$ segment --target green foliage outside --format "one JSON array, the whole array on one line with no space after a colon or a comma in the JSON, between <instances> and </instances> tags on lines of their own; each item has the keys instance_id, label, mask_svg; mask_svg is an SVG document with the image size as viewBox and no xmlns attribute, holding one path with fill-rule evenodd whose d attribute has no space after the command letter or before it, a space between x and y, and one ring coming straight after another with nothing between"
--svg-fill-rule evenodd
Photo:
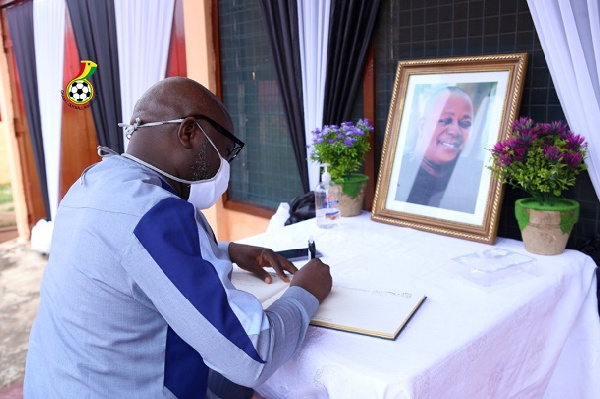
<instances>
[{"instance_id":1,"label":"green foliage outside","mask_svg":"<svg viewBox=\"0 0 600 399\"><path fill-rule=\"evenodd\" d=\"M11 203L13 200L11 186L10 184L2 184L4 185L0 185L0 204Z\"/></svg>"},{"instance_id":2,"label":"green foliage outside","mask_svg":"<svg viewBox=\"0 0 600 399\"><path fill-rule=\"evenodd\" d=\"M13 199L12 192L10 184L2 184L0 187L0 228L5 228L15 226Z\"/></svg>"}]
</instances>

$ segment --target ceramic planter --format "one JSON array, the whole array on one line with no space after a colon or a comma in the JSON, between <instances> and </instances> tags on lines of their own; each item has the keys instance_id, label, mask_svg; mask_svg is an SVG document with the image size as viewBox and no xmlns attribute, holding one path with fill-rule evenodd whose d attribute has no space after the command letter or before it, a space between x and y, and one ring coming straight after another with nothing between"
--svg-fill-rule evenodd
<instances>
[{"instance_id":1,"label":"ceramic planter","mask_svg":"<svg viewBox=\"0 0 600 399\"><path fill-rule=\"evenodd\" d=\"M568 239L574 225L577 221L579 217L579 203L573 200L563 199L558 199L554 205L542 204L532 198L519 199L515 203L515 213L519 226L524 244L526 250L532 253L544 255L555 255L564 252Z\"/></svg>"},{"instance_id":2,"label":"ceramic planter","mask_svg":"<svg viewBox=\"0 0 600 399\"><path fill-rule=\"evenodd\" d=\"M340 211L340 216L345 217L356 216L361 214L363 207L366 187L369 177L363 174L346 174L348 175L343 175L341 179L334 179L335 183L342 188L341 192L339 194L339 201L338 208Z\"/></svg>"}]
</instances>

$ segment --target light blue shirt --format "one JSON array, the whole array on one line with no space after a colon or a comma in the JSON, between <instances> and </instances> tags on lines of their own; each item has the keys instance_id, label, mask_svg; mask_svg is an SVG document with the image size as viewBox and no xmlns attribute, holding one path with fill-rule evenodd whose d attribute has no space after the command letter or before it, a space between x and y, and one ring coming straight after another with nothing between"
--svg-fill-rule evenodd
<instances>
[{"instance_id":1,"label":"light blue shirt","mask_svg":"<svg viewBox=\"0 0 600 399\"><path fill-rule=\"evenodd\" d=\"M218 244L206 219L189 203L177 197L157 173L126 158L116 155L107 157L86 172L71 188L61 203L56 217L50 254L41 286L41 303L31 331L24 386L24 398L204 398L207 392L206 379L209 367L238 384L250 387L258 385L289 359L302 344L309 322L318 306L318 299L299 287L290 287L283 296L264 312L258 300L251 295L235 289L228 278L233 267L227 252L228 243Z\"/></svg>"}]
</instances>

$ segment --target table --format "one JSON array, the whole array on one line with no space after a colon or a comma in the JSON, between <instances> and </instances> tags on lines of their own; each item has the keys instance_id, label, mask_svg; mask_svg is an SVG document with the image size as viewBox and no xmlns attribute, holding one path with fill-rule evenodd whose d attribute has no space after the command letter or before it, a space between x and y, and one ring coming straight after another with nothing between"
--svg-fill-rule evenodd
<instances>
[{"instance_id":1,"label":"table","mask_svg":"<svg viewBox=\"0 0 600 399\"><path fill-rule=\"evenodd\" d=\"M579 251L569 250L558 256L529 255L520 241L498 238L494 246L372 221L368 212L359 216L341 219L340 228L327 230L317 228L314 218L239 241L247 244L271 247L275 250L305 246L311 235L324 255L322 260L330 266L334 283L358 283L365 287L393 290L402 289L424 293L429 297L395 341L310 326L302 349L255 391L268 398L600 398L600 322L597 309L595 264L591 258ZM491 248L502 248L528 255L536 260L534 268L488 286L464 279L465 266L451 259Z\"/></svg>"}]
</instances>

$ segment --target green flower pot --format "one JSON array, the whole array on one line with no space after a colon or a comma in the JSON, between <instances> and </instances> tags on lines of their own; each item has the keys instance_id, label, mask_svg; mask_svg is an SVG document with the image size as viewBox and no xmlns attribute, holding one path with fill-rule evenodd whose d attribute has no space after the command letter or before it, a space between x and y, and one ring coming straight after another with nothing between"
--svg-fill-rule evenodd
<instances>
[{"instance_id":1,"label":"green flower pot","mask_svg":"<svg viewBox=\"0 0 600 399\"><path fill-rule=\"evenodd\" d=\"M524 244L526 250L532 253L544 255L555 255L564 252L570 234L579 217L579 202L567 199L558 199L555 204L551 205L543 204L532 198L519 199L515 203L515 213L519 226Z\"/></svg>"},{"instance_id":2,"label":"green flower pot","mask_svg":"<svg viewBox=\"0 0 600 399\"><path fill-rule=\"evenodd\" d=\"M361 214L363 207L366 187L369 177L363 174L347 174L342 176L342 178L333 180L341 189L338 195L339 199L338 208L342 217L355 216Z\"/></svg>"}]
</instances>

